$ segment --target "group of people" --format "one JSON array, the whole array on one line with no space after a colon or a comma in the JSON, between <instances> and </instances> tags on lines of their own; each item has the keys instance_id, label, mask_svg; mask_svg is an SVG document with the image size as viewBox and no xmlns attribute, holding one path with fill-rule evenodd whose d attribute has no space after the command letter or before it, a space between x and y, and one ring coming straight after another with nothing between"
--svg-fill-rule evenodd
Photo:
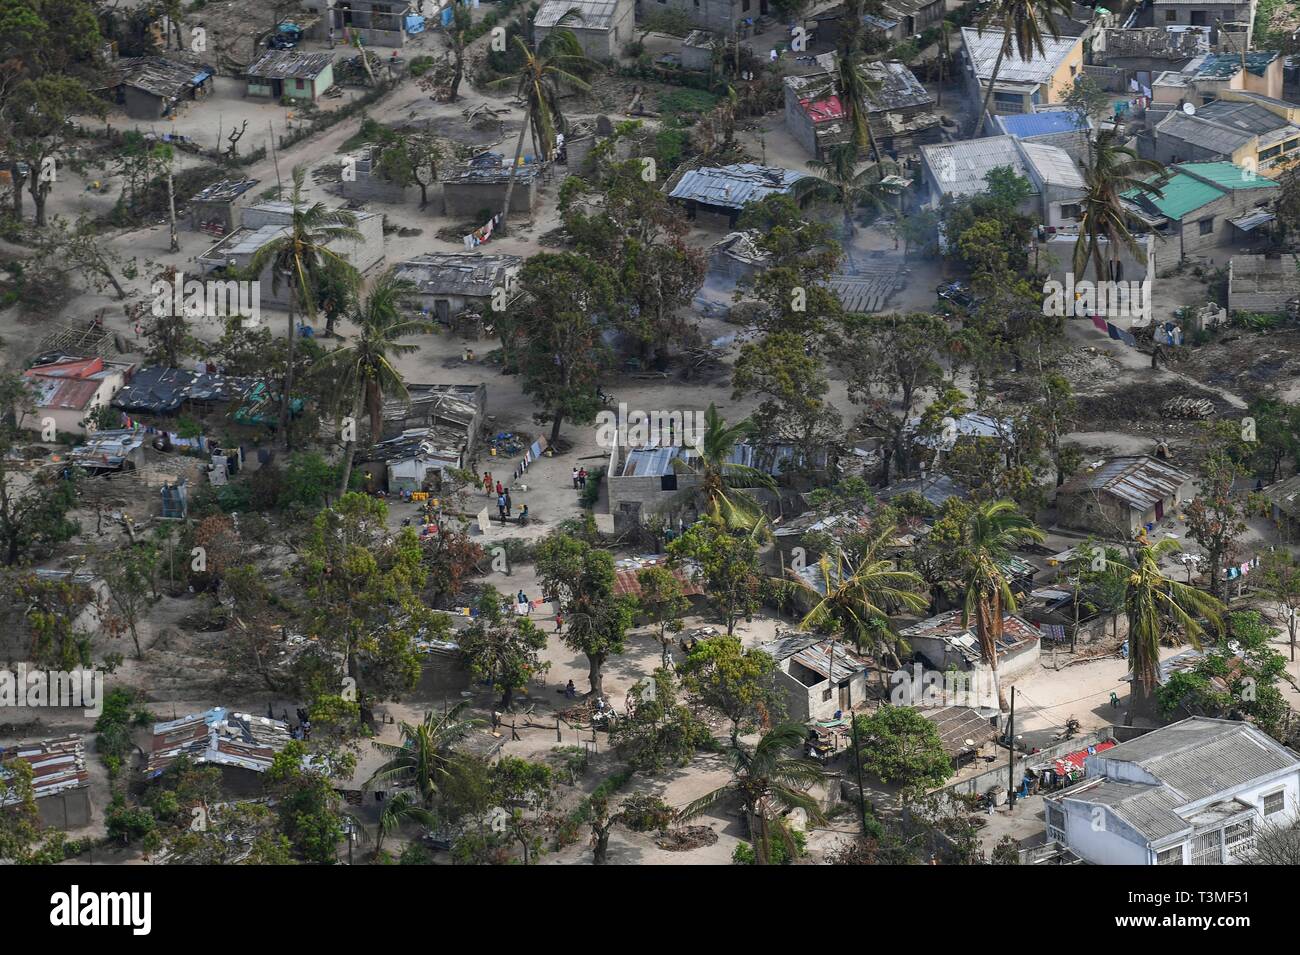
<instances>
[{"instance_id":1,"label":"group of people","mask_svg":"<svg viewBox=\"0 0 1300 955\"><path fill-rule=\"evenodd\" d=\"M581 468L576 467L572 469L572 480L574 489L585 489L588 477L588 473L585 467Z\"/></svg>"},{"instance_id":2,"label":"group of people","mask_svg":"<svg viewBox=\"0 0 1300 955\"><path fill-rule=\"evenodd\" d=\"M495 491L500 521L504 524L512 517L513 507L509 489L498 480L494 480L491 471L484 471L482 482L485 493L491 496ZM522 526L528 523L529 516L529 507L525 504L517 516L518 523Z\"/></svg>"}]
</instances>

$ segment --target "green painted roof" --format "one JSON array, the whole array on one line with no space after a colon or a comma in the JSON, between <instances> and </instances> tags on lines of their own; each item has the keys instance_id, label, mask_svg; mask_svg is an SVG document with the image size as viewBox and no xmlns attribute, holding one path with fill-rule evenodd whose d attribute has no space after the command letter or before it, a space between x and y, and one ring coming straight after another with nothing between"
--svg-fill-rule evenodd
<instances>
[{"instance_id":1,"label":"green painted roof","mask_svg":"<svg viewBox=\"0 0 1300 955\"><path fill-rule=\"evenodd\" d=\"M1162 195L1157 196L1137 190L1129 190L1121 197L1174 220L1180 220L1190 213L1222 196L1226 191L1277 188L1279 183L1257 174L1251 174L1230 162L1210 163L1185 163L1171 167L1172 177L1161 187Z\"/></svg>"},{"instance_id":2,"label":"green painted roof","mask_svg":"<svg viewBox=\"0 0 1300 955\"><path fill-rule=\"evenodd\" d=\"M1183 173L1176 173L1161 188L1162 195L1158 196L1134 189L1123 194L1123 198L1128 199L1171 219L1180 220L1190 212L1207 204L1223 195L1223 191Z\"/></svg>"},{"instance_id":3,"label":"green painted roof","mask_svg":"<svg viewBox=\"0 0 1300 955\"><path fill-rule=\"evenodd\" d=\"M1202 179L1210 181L1221 188L1230 190L1268 188L1278 188L1278 183L1256 173L1250 173L1230 162L1216 162L1212 163L1181 163L1177 168Z\"/></svg>"}]
</instances>

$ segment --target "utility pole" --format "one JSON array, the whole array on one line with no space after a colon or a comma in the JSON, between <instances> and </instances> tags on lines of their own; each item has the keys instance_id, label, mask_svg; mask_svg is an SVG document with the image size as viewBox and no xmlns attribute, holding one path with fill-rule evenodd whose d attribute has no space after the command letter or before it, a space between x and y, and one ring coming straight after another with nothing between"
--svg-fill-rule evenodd
<instances>
[{"instance_id":1,"label":"utility pole","mask_svg":"<svg viewBox=\"0 0 1300 955\"><path fill-rule=\"evenodd\" d=\"M1010 707L1008 725L1009 771L1009 783L1008 806L1009 810L1014 808L1016 783L1015 776L1015 746L1014 723L1015 687L1011 687Z\"/></svg>"},{"instance_id":2,"label":"utility pole","mask_svg":"<svg viewBox=\"0 0 1300 955\"><path fill-rule=\"evenodd\" d=\"M860 816L864 837L867 830L865 796L861 763L861 752L858 740L858 732L855 719L850 715L851 727L851 736L854 749L854 756L859 793L859 802Z\"/></svg>"}]
</instances>

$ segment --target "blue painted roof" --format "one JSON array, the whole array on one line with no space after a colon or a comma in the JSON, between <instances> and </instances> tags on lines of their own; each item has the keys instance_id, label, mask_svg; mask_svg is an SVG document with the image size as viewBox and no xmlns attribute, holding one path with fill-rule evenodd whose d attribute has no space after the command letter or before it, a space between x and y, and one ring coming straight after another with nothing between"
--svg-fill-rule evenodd
<instances>
[{"instance_id":1,"label":"blue painted roof","mask_svg":"<svg viewBox=\"0 0 1300 955\"><path fill-rule=\"evenodd\" d=\"M1021 138L1056 133L1068 132L1085 128L1085 124L1081 122L1075 113L1067 110L1027 114L1001 115L996 118L1005 133Z\"/></svg>"}]
</instances>

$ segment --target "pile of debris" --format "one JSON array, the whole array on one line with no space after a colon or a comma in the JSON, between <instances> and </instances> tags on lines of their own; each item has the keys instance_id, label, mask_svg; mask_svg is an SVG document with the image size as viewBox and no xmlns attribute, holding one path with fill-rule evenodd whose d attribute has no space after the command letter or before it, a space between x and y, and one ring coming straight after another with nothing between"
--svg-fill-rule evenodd
<instances>
[{"instance_id":1,"label":"pile of debris","mask_svg":"<svg viewBox=\"0 0 1300 955\"><path fill-rule=\"evenodd\" d=\"M656 845L662 850L675 852L688 851L713 845L718 841L718 835L713 829L707 826L688 826L666 831L656 840Z\"/></svg>"},{"instance_id":2,"label":"pile of debris","mask_svg":"<svg viewBox=\"0 0 1300 955\"><path fill-rule=\"evenodd\" d=\"M1161 406L1161 414L1164 418L1174 420L1206 420L1214 414L1214 404L1209 400L1183 396L1168 399Z\"/></svg>"}]
</instances>

